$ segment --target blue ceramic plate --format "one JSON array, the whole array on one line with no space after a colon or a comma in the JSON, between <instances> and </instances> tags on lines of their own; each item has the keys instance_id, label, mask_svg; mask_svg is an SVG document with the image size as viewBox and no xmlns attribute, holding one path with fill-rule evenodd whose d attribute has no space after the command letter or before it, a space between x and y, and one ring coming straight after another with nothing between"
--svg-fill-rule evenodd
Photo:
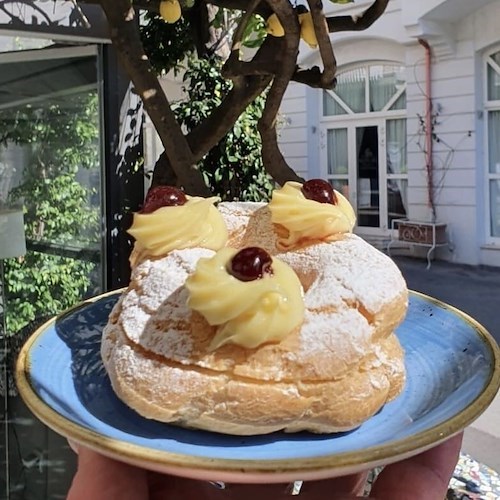
<instances>
[{"instance_id":1,"label":"blue ceramic plate","mask_svg":"<svg viewBox=\"0 0 500 500\"><path fill-rule=\"evenodd\" d=\"M29 407L46 424L60 434L112 457L155 470L202 479L243 482L309 480L337 476L396 461L429 448L466 427L484 411L497 393L500 383L500 358L497 344L483 327L460 311L426 296L411 292L408 316L396 332L405 350L408 381L403 394L356 430L346 434L326 435L276 433L264 436L242 437L185 429L144 419L126 406L115 396L100 358L100 337L110 311L118 297L117 293L100 296L76 307L46 323L34 333L21 352L17 367L17 381L22 396Z\"/></svg>"}]
</instances>

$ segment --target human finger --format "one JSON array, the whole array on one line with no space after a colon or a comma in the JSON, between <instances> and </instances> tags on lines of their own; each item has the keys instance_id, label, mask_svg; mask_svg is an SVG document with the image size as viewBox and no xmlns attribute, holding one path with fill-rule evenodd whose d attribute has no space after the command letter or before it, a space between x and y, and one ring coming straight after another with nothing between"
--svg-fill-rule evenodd
<instances>
[{"instance_id":1,"label":"human finger","mask_svg":"<svg viewBox=\"0 0 500 500\"><path fill-rule=\"evenodd\" d=\"M219 487L206 481L200 481L178 477L171 477L167 485L164 484L165 476L153 472L150 476L150 485L155 485L151 490L151 500L158 500L166 498L169 493L172 498L181 498L183 494L185 498L202 498L208 500L256 500L286 500L292 497L293 483L283 484L246 484L222 483ZM305 500L343 500L347 498L354 498L363 493L367 474L363 473L327 480L307 482L302 483L299 498Z\"/></svg>"},{"instance_id":2,"label":"human finger","mask_svg":"<svg viewBox=\"0 0 500 500\"><path fill-rule=\"evenodd\" d=\"M321 481L304 482L301 489L301 498L324 499L340 500L346 498L353 498L362 494L365 488L368 472L354 474Z\"/></svg>"},{"instance_id":3,"label":"human finger","mask_svg":"<svg viewBox=\"0 0 500 500\"><path fill-rule=\"evenodd\" d=\"M462 443L463 433L460 433L442 444L423 453L397 463L385 467L375 482L371 492L371 497L386 500L442 500L446 495L450 479L457 464Z\"/></svg>"},{"instance_id":4,"label":"human finger","mask_svg":"<svg viewBox=\"0 0 500 500\"><path fill-rule=\"evenodd\" d=\"M112 499L129 500L148 500L148 488L146 471L106 457L84 447L78 447L78 467L66 500L108 500Z\"/></svg>"}]
</instances>

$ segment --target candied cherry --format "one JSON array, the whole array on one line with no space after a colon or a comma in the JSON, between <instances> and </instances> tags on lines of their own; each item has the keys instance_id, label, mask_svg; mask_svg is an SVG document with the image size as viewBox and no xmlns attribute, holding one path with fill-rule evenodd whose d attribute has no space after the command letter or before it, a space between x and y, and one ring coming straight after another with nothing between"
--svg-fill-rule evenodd
<instances>
[{"instance_id":1,"label":"candied cherry","mask_svg":"<svg viewBox=\"0 0 500 500\"><path fill-rule=\"evenodd\" d=\"M236 253L228 264L228 273L241 281L247 282L262 278L265 274L272 275L273 273L272 266L272 258L264 249L257 247L247 247Z\"/></svg>"},{"instance_id":2,"label":"candied cherry","mask_svg":"<svg viewBox=\"0 0 500 500\"><path fill-rule=\"evenodd\" d=\"M151 188L148 192L141 213L151 213L162 207L169 206L176 206L183 205L188 201L183 191L175 187L162 185Z\"/></svg>"},{"instance_id":3,"label":"candied cherry","mask_svg":"<svg viewBox=\"0 0 500 500\"><path fill-rule=\"evenodd\" d=\"M333 188L329 182L322 179L311 179L304 183L301 190L303 195L308 199L322 203L327 203L335 205L337 204L337 198L333 189Z\"/></svg>"}]
</instances>

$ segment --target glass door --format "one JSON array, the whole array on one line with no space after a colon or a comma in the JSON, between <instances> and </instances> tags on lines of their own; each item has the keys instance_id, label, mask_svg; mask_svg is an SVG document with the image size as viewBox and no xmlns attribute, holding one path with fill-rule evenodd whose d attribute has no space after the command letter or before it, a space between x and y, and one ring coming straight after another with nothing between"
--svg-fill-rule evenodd
<instances>
[{"instance_id":1,"label":"glass door","mask_svg":"<svg viewBox=\"0 0 500 500\"><path fill-rule=\"evenodd\" d=\"M350 191L349 164L348 139L348 128L339 128L337 129L329 129L322 135L326 136L326 148L322 148L327 152L327 178L336 190L340 192L349 199L351 195Z\"/></svg>"},{"instance_id":2,"label":"glass door","mask_svg":"<svg viewBox=\"0 0 500 500\"><path fill-rule=\"evenodd\" d=\"M386 186L387 208L387 227L392 228L392 221L396 219L403 219L407 217L408 209L408 200L407 196L408 186L407 149L407 136L406 119L391 119L386 121L386 152L385 156L386 160Z\"/></svg>"},{"instance_id":3,"label":"glass door","mask_svg":"<svg viewBox=\"0 0 500 500\"><path fill-rule=\"evenodd\" d=\"M350 201L356 211L358 227L368 234L382 234L391 228L392 220L406 217L407 209L406 119L382 119L380 120L365 120L363 124L352 121L341 124L337 127L323 129L321 136L321 145L324 152L324 162L326 166L326 177L336 189L342 192Z\"/></svg>"},{"instance_id":4,"label":"glass door","mask_svg":"<svg viewBox=\"0 0 500 500\"><path fill-rule=\"evenodd\" d=\"M24 212L24 233L27 251L23 257L4 259L5 278L0 296L0 310L6 321L6 332L2 331L2 343L7 347L3 361L6 374L3 381L2 440L2 474L6 479L0 498L28 498L33 499L64 498L74 470L74 455L65 440L48 429L33 416L17 394L12 371L20 346L39 324L85 298L103 291L103 273L100 120L97 51L93 46L62 47L53 46L35 50L0 53L0 209L18 208Z\"/></svg>"},{"instance_id":5,"label":"glass door","mask_svg":"<svg viewBox=\"0 0 500 500\"><path fill-rule=\"evenodd\" d=\"M358 226L374 228L379 228L381 220L380 193L379 144L379 134L377 126L363 126L355 128L355 136L356 146L355 151L357 198L356 210L357 212Z\"/></svg>"}]
</instances>

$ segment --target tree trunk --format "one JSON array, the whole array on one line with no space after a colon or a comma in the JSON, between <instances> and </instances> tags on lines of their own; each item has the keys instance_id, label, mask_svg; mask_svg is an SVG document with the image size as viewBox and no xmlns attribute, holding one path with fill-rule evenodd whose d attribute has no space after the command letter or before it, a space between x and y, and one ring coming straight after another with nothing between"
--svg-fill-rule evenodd
<instances>
[{"instance_id":1,"label":"tree trunk","mask_svg":"<svg viewBox=\"0 0 500 500\"><path fill-rule=\"evenodd\" d=\"M206 195L210 192L205 184L201 173L195 166L195 161L191 150L171 109L170 104L159 83L158 79L143 50L137 23L136 13L128 0L100 0L110 26L110 35L115 49L122 64L133 82L135 89L139 94L161 140L163 144L171 166L176 175L179 185L183 187L186 192L191 194Z\"/></svg>"}]
</instances>

